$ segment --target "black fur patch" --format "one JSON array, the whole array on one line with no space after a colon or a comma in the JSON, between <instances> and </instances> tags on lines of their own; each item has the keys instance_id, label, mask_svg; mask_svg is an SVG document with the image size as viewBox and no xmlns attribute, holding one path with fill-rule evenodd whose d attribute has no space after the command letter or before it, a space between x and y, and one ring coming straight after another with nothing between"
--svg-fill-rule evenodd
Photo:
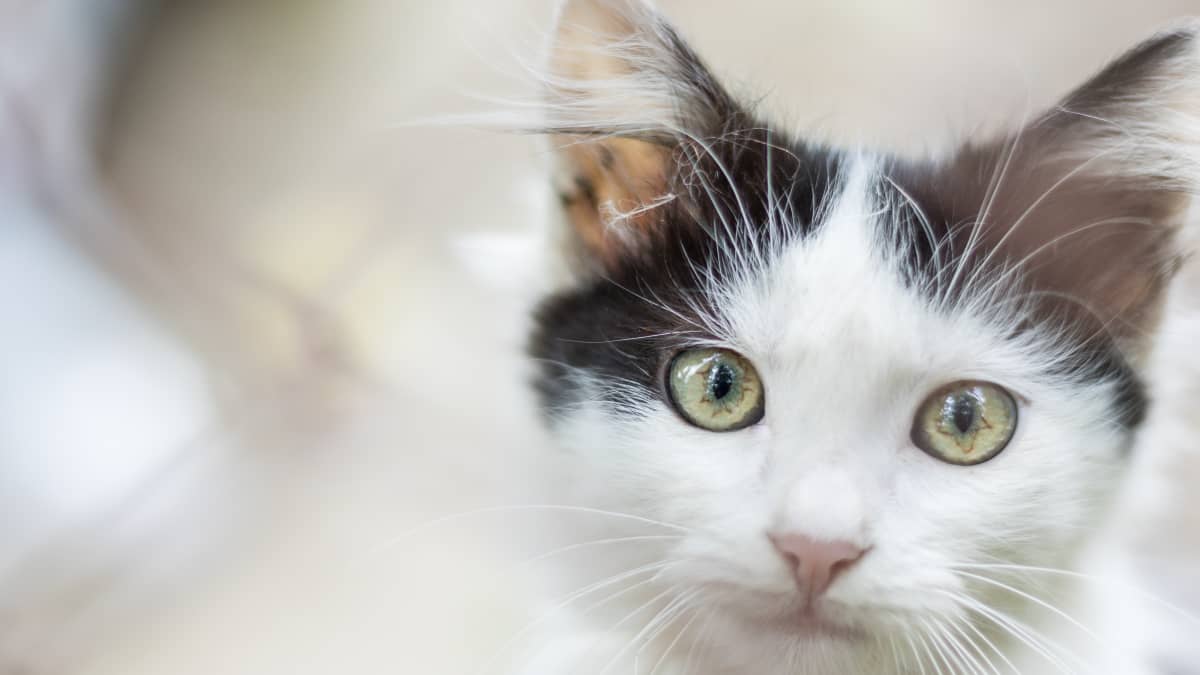
<instances>
[{"instance_id":1,"label":"black fur patch","mask_svg":"<svg viewBox=\"0 0 1200 675\"><path fill-rule=\"evenodd\" d=\"M571 369L581 369L602 380L635 385L660 396L663 365L676 351L693 342L714 337L704 333L697 307L710 314L719 311L705 295L696 268L720 271L734 251L744 250L753 238L763 245L767 237L767 180L773 181L772 194L795 219L783 222L784 241L807 237L819 224L819 212L838 196L845 159L834 151L790 142L758 128L728 132L709 146L736 181L750 220L742 221L734 195L712 158L694 157L681 162L674 186L683 197L658 209L648 236L618 264L540 303L527 351L541 363L535 383L544 409L549 413L576 402L580 394L570 376ZM970 191L949 194L932 191L938 167L895 162L883 172L888 179L878 187L881 195L894 189L893 202L910 205L879 220L882 225L894 229L887 238L906 242L910 286L932 292L943 288L945 264L935 264L935 246L943 262L958 263L982 205L966 199ZM1105 331L1080 329L1075 358L1050 376L1087 381L1111 381L1116 390L1114 418L1129 429L1140 424L1149 405L1143 384L1115 341ZM702 185L696 181L695 171L704 171L710 182ZM617 396L608 401L620 410L622 402ZM725 230L723 221L737 222L735 229Z\"/></svg>"},{"instance_id":2,"label":"black fur patch","mask_svg":"<svg viewBox=\"0 0 1200 675\"><path fill-rule=\"evenodd\" d=\"M705 140L706 150L697 145L681 145L675 152L676 170L670 182L677 199L654 210L654 224L644 228L645 236L616 264L592 275L579 286L545 299L535 312L535 327L527 350L541 364L535 384L547 413L573 404L579 394L570 378L571 369L583 369L596 377L635 385L659 396L662 365L681 347L707 337L696 309L715 310L707 297L697 269L708 269L719 275L734 252L754 243L764 246L768 237L768 182L776 208L787 214L777 235L784 241L806 236L818 222L817 213L837 193L843 159L827 149L797 144L756 124L726 129L717 137ZM725 174L734 179L741 206ZM623 401L611 400L618 408Z\"/></svg>"}]
</instances>

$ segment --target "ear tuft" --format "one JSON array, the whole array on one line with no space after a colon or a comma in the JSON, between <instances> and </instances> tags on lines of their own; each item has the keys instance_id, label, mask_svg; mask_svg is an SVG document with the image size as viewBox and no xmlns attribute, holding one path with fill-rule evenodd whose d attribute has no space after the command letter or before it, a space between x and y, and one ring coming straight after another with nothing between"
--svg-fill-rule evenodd
<instances>
[{"instance_id":1,"label":"ear tuft","mask_svg":"<svg viewBox=\"0 0 1200 675\"><path fill-rule=\"evenodd\" d=\"M617 264L648 238L661 220L662 207L676 199L671 189L682 144L717 135L738 107L671 26L647 4L638 0L568 0L561 7L553 34L545 77L544 130L556 147L556 183L580 259L586 266L608 268Z\"/></svg>"},{"instance_id":2,"label":"ear tuft","mask_svg":"<svg viewBox=\"0 0 1200 675\"><path fill-rule=\"evenodd\" d=\"M567 0L560 8L550 46L546 77L548 126L581 133L622 133L667 140L676 133L703 130L734 106L729 96L669 23L646 3L639 0Z\"/></svg>"},{"instance_id":3,"label":"ear tuft","mask_svg":"<svg viewBox=\"0 0 1200 675\"><path fill-rule=\"evenodd\" d=\"M1188 19L1165 29L1121 56L1085 84L1071 93L1040 122L1044 134L1056 134L1065 160L1094 162L1092 173L1106 173L1124 180L1140 180L1153 187L1195 193L1200 173L1200 19Z\"/></svg>"}]
</instances>

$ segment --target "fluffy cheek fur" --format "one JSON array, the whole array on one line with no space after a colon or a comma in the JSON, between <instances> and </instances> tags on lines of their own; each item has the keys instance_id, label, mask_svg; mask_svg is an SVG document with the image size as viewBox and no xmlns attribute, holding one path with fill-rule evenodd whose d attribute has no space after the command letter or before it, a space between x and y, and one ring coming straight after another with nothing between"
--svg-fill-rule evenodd
<instances>
[{"instance_id":1,"label":"fluffy cheek fur","mask_svg":"<svg viewBox=\"0 0 1200 675\"><path fill-rule=\"evenodd\" d=\"M992 563L1062 567L1095 525L1122 462L1128 432L1112 420L1114 392L1106 382L1066 382L1047 375L1044 367L1061 357L1061 346L1035 332L1016 340L999 340L1010 328L985 312L948 315L906 285L869 233L882 230L866 208L842 206L817 239L786 250L759 272L722 291L724 315L711 318L727 328L726 346L747 356L757 366L766 390L767 414L760 424L731 434L706 432L681 421L658 392L611 382L582 370L576 374L580 399L552 425L569 472L569 498L593 507L638 515L687 529L642 546L623 560L629 566L665 563L652 589L677 595L700 590L731 625L718 636L738 649L766 639L782 650L800 638L782 619L797 601L788 569L766 536L773 529L794 529L819 537L857 542L870 552L830 588L826 605L844 623L881 636L922 621L966 615L973 600L989 604L1014 600L1002 589L974 580L971 564ZM1019 428L1005 452L974 468L945 464L921 452L908 438L914 414L930 391L959 378L997 382L1019 397Z\"/></svg>"},{"instance_id":2,"label":"fluffy cheek fur","mask_svg":"<svg viewBox=\"0 0 1200 675\"><path fill-rule=\"evenodd\" d=\"M654 583L642 591L636 604L662 593L677 597L698 590L717 611L713 644L737 665L774 660L814 639L791 628L786 616L796 597L787 569L766 538L766 532L807 501L815 518L796 525L812 529L850 526L872 547L868 556L830 588L828 600L834 616L881 638L936 620L968 614L966 597L991 607L1012 605L1015 598L1001 589L962 576L961 564L1000 562L1060 568L1097 521L1101 503L1121 463L1123 437L1106 422L1105 391L1083 396L1036 383L1018 373L995 373L996 379L1015 383L1029 398L1018 434L1007 451L985 465L969 468L940 464L907 442L908 410L920 402L914 398L890 411L833 406L808 409L812 417L770 413L761 425L733 434L713 434L690 428L662 404L649 404L638 417L609 414L598 404L561 420L558 433L570 457L572 497L590 506L639 515L689 528L680 539L644 542L604 561L628 569L665 562ZM813 461L787 484L774 470L826 441L786 428L784 417L799 421L834 416L852 409L852 426L864 415L891 417L891 431ZM872 657L871 649L846 649L844 658L856 662ZM571 569L586 581L602 576L582 565ZM629 535L624 525L595 537ZM847 646L832 641L824 646L837 650Z\"/></svg>"}]
</instances>

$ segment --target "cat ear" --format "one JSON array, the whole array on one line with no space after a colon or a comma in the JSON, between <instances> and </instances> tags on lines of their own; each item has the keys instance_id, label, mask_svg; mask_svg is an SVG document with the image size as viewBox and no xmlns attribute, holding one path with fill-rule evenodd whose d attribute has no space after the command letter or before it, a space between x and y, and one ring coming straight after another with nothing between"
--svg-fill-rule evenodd
<instances>
[{"instance_id":1,"label":"cat ear","mask_svg":"<svg viewBox=\"0 0 1200 675\"><path fill-rule=\"evenodd\" d=\"M1157 314L1165 283L1181 260L1180 233L1187 225L1191 197L1200 189L1200 54L1195 23L1158 34L1125 54L1017 134L997 143L969 147L933 175L924 189L935 195L945 223L975 222L975 228L951 229L950 246L966 267L991 267L978 278L1013 277L1014 265L1047 310L1058 316L1089 317L1125 346L1140 350Z\"/></svg>"},{"instance_id":2,"label":"cat ear","mask_svg":"<svg viewBox=\"0 0 1200 675\"><path fill-rule=\"evenodd\" d=\"M611 267L638 247L662 219L659 208L677 199L671 187L681 155L680 144L714 135L738 107L671 26L648 5L638 0L569 0L561 5L550 49L546 84L545 128L556 148L555 182L567 217L569 243L585 266Z\"/></svg>"}]
</instances>

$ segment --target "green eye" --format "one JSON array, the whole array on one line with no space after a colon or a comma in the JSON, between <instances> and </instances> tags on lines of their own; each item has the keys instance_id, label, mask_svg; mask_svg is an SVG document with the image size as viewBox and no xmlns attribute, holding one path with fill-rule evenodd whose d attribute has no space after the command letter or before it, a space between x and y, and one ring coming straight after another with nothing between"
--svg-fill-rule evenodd
<instances>
[{"instance_id":1,"label":"green eye","mask_svg":"<svg viewBox=\"0 0 1200 675\"><path fill-rule=\"evenodd\" d=\"M667 388L671 403L683 418L691 424L712 431L731 431L747 427L761 420L764 410L764 397L762 384L754 367L743 357L731 351L718 349L694 349L681 352L671 360L667 376Z\"/></svg>"},{"instance_id":2,"label":"green eye","mask_svg":"<svg viewBox=\"0 0 1200 675\"><path fill-rule=\"evenodd\" d=\"M958 382L942 388L929 397L919 408L911 434L912 440L919 448L939 460L958 465L975 465L988 461L1000 453L1010 441L1016 429L1018 413L1016 402L1008 392L996 385L983 382Z\"/></svg>"}]
</instances>

